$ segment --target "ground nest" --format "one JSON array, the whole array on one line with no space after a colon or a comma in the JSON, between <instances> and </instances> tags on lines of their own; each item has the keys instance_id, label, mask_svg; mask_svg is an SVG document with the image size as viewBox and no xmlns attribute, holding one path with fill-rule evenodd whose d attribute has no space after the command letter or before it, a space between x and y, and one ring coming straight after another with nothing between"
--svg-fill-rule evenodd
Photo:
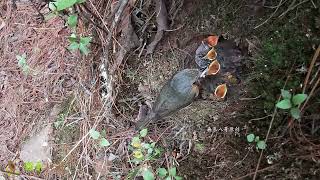
<instances>
[{"instance_id":1,"label":"ground nest","mask_svg":"<svg viewBox=\"0 0 320 180\"><path fill-rule=\"evenodd\" d=\"M298 2L232 1L196 1L188 0L88 1L74 5L71 11L63 10L57 17L46 19L50 11L47 1L15 1L5 0L0 3L0 179L20 178L27 179L142 179L148 179L145 174L147 170L156 175L158 168L177 169L176 175L185 179L315 179L319 176L319 125L316 121L319 107L317 79L320 70L310 71L310 84L303 90L311 96L300 122L292 120L286 111L273 111L281 88L290 89L292 93L301 93L312 55L314 60L314 69L319 68L317 45L320 41L316 35L320 28L318 12L320 4L311 0ZM136 131L134 125L138 118L140 105L152 104L163 86L173 75L185 68L196 68L195 55L197 48L208 35L217 35L226 42L232 44L232 51L227 55L236 65L236 81L230 84L226 98L222 101L214 101L207 97L201 97L188 106L167 117L149 125L146 134ZM76 32L80 37L92 37L89 54L84 56L82 51L72 51L68 48L71 34ZM248 143L246 137L250 132L267 140L267 148L263 151L257 149L254 143ZM41 171L26 171L25 163L30 161L41 161L43 165ZM140 151L147 154L153 142L152 153L160 152L153 157L135 164ZM68 27L68 15L78 12L78 23L75 28Z\"/></svg>"}]
</instances>

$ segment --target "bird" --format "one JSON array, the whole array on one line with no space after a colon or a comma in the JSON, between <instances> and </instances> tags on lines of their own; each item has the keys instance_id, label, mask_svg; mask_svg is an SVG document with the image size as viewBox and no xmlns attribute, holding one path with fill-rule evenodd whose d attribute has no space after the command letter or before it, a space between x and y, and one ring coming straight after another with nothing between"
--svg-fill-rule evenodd
<instances>
[{"instance_id":1,"label":"bird","mask_svg":"<svg viewBox=\"0 0 320 180\"><path fill-rule=\"evenodd\" d=\"M154 122L170 115L189 105L196 100L199 99L201 91L208 93L219 100L223 100L225 97L227 91L227 87L222 78L219 75L216 79L213 75L208 76L200 77L202 73L199 69L185 69L180 71L173 76L162 88L160 92L152 106L151 110L143 117L139 118L136 124L136 129L141 130L142 128L147 126L150 122ZM213 71L210 67L208 71Z\"/></svg>"},{"instance_id":2,"label":"bird","mask_svg":"<svg viewBox=\"0 0 320 180\"><path fill-rule=\"evenodd\" d=\"M162 88L153 105L150 112L144 117L138 121L136 125L136 129L140 129L147 125L151 122L156 120L161 119L189 105L198 97L200 88L197 82L200 76L201 72L197 69L185 69L180 71L173 76Z\"/></svg>"},{"instance_id":3,"label":"bird","mask_svg":"<svg viewBox=\"0 0 320 180\"><path fill-rule=\"evenodd\" d=\"M210 99L219 100L223 100L225 99L228 87L227 83L229 80L229 71L233 71L237 68L233 63L238 62L238 54L233 50L229 50L228 42L217 45L219 36L210 36L202 41L202 42L196 51L195 61L199 68L191 69L185 69L177 73L170 79L167 82L162 88L151 108L149 112L138 118L138 122L136 124L136 129L139 130L147 126L149 123L154 122L170 115L189 105L194 101L202 97L201 95L206 93L210 95Z\"/></svg>"}]
</instances>

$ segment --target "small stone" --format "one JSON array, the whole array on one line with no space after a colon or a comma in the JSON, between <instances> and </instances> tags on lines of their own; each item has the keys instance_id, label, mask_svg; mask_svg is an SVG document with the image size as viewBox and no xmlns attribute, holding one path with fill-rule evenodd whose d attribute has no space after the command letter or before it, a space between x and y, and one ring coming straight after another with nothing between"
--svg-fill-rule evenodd
<instances>
[{"instance_id":1,"label":"small stone","mask_svg":"<svg viewBox=\"0 0 320 180\"><path fill-rule=\"evenodd\" d=\"M210 133L212 132L212 128L210 127L208 127L207 132Z\"/></svg>"},{"instance_id":2,"label":"small stone","mask_svg":"<svg viewBox=\"0 0 320 180\"><path fill-rule=\"evenodd\" d=\"M108 161L112 161L116 159L117 158L119 157L117 156L112 153L110 153L108 159Z\"/></svg>"}]
</instances>

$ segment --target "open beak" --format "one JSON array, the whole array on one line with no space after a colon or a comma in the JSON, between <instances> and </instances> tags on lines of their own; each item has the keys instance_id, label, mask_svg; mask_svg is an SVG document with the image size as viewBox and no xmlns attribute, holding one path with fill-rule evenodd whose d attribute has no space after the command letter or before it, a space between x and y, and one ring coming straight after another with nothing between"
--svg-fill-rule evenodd
<instances>
[{"instance_id":1,"label":"open beak","mask_svg":"<svg viewBox=\"0 0 320 180\"><path fill-rule=\"evenodd\" d=\"M218 86L215 90L214 95L219 98L222 99L224 99L226 95L227 91L227 86L226 84L222 84Z\"/></svg>"},{"instance_id":2,"label":"open beak","mask_svg":"<svg viewBox=\"0 0 320 180\"><path fill-rule=\"evenodd\" d=\"M209 65L207 74L209 75L213 75L217 74L220 70L220 62L219 64L218 60L214 60L213 63L212 61L210 65Z\"/></svg>"},{"instance_id":3,"label":"open beak","mask_svg":"<svg viewBox=\"0 0 320 180\"><path fill-rule=\"evenodd\" d=\"M206 54L207 55L203 57L206 59L208 59L212 61L216 59L217 55L217 54L214 48L213 48Z\"/></svg>"},{"instance_id":4,"label":"open beak","mask_svg":"<svg viewBox=\"0 0 320 180\"><path fill-rule=\"evenodd\" d=\"M217 45L219 37L217 36L210 36L206 38L206 41L210 47L213 47Z\"/></svg>"}]
</instances>

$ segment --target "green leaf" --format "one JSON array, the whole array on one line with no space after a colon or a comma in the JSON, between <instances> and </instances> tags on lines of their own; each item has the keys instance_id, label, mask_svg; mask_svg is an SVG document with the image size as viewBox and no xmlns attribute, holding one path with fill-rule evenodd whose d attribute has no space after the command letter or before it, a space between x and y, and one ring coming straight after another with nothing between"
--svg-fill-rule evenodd
<instances>
[{"instance_id":1,"label":"green leaf","mask_svg":"<svg viewBox=\"0 0 320 180\"><path fill-rule=\"evenodd\" d=\"M258 141L257 144L257 148L263 150L266 148L266 144L265 141L261 140L262 141Z\"/></svg>"},{"instance_id":2,"label":"green leaf","mask_svg":"<svg viewBox=\"0 0 320 180\"><path fill-rule=\"evenodd\" d=\"M100 137L100 133L94 129L91 129L89 132L91 138L95 139L95 140L99 138Z\"/></svg>"},{"instance_id":3,"label":"green leaf","mask_svg":"<svg viewBox=\"0 0 320 180\"><path fill-rule=\"evenodd\" d=\"M285 99L291 99L292 96L290 92L286 90L281 89L281 96Z\"/></svg>"},{"instance_id":4,"label":"green leaf","mask_svg":"<svg viewBox=\"0 0 320 180\"><path fill-rule=\"evenodd\" d=\"M21 55L16 55L16 60L17 58L18 62L19 67L22 67L27 65L26 60L26 55L24 52L24 54L20 56Z\"/></svg>"},{"instance_id":5,"label":"green leaf","mask_svg":"<svg viewBox=\"0 0 320 180\"><path fill-rule=\"evenodd\" d=\"M105 147L110 146L110 142L104 138L101 138L99 144L100 146Z\"/></svg>"},{"instance_id":6,"label":"green leaf","mask_svg":"<svg viewBox=\"0 0 320 180\"><path fill-rule=\"evenodd\" d=\"M289 99L286 99L282 100L276 104L276 108L277 107L281 109L290 109L292 107L291 103Z\"/></svg>"},{"instance_id":7,"label":"green leaf","mask_svg":"<svg viewBox=\"0 0 320 180\"><path fill-rule=\"evenodd\" d=\"M162 176L162 178L166 176L168 172L167 171L165 168L159 168L157 169L157 173L161 178Z\"/></svg>"},{"instance_id":8,"label":"green leaf","mask_svg":"<svg viewBox=\"0 0 320 180\"><path fill-rule=\"evenodd\" d=\"M78 49L79 49L79 44L76 42L71 42L71 43L68 48L70 51L74 51Z\"/></svg>"},{"instance_id":9,"label":"green leaf","mask_svg":"<svg viewBox=\"0 0 320 180\"><path fill-rule=\"evenodd\" d=\"M172 177L168 176L164 179L167 180L171 180L171 178Z\"/></svg>"},{"instance_id":10,"label":"green leaf","mask_svg":"<svg viewBox=\"0 0 320 180\"><path fill-rule=\"evenodd\" d=\"M154 156L160 155L161 153L160 149L159 148L155 148L154 151Z\"/></svg>"},{"instance_id":11,"label":"green leaf","mask_svg":"<svg viewBox=\"0 0 320 180\"><path fill-rule=\"evenodd\" d=\"M247 137L247 141L250 143L254 141L255 135L253 134L248 134Z\"/></svg>"},{"instance_id":12,"label":"green leaf","mask_svg":"<svg viewBox=\"0 0 320 180\"><path fill-rule=\"evenodd\" d=\"M106 130L104 129L100 132L101 136L102 137L106 137Z\"/></svg>"},{"instance_id":13,"label":"green leaf","mask_svg":"<svg viewBox=\"0 0 320 180\"><path fill-rule=\"evenodd\" d=\"M49 6L48 4L50 10L52 11L56 11L57 8L56 7L55 2L49 2Z\"/></svg>"},{"instance_id":14,"label":"green leaf","mask_svg":"<svg viewBox=\"0 0 320 180\"><path fill-rule=\"evenodd\" d=\"M64 121L63 120L61 121L56 121L54 122L54 126L56 129L60 129L58 128L61 127L63 125Z\"/></svg>"},{"instance_id":15,"label":"green leaf","mask_svg":"<svg viewBox=\"0 0 320 180\"><path fill-rule=\"evenodd\" d=\"M141 143L140 138L138 137L133 137L131 145L136 148L140 148L142 146Z\"/></svg>"},{"instance_id":16,"label":"green leaf","mask_svg":"<svg viewBox=\"0 0 320 180\"><path fill-rule=\"evenodd\" d=\"M172 167L174 168L170 168L169 171L169 175L172 176L176 176L176 167Z\"/></svg>"},{"instance_id":17,"label":"green leaf","mask_svg":"<svg viewBox=\"0 0 320 180\"><path fill-rule=\"evenodd\" d=\"M150 148L147 150L148 154L152 154L153 150L154 149Z\"/></svg>"},{"instance_id":18,"label":"green leaf","mask_svg":"<svg viewBox=\"0 0 320 180\"><path fill-rule=\"evenodd\" d=\"M68 37L70 38L68 38L70 42L76 42L77 40L77 35L74 33L73 33Z\"/></svg>"},{"instance_id":19,"label":"green leaf","mask_svg":"<svg viewBox=\"0 0 320 180\"><path fill-rule=\"evenodd\" d=\"M145 169L142 174L143 175L143 179L146 180L154 180L155 178L153 172L148 168L149 169Z\"/></svg>"},{"instance_id":20,"label":"green leaf","mask_svg":"<svg viewBox=\"0 0 320 180\"><path fill-rule=\"evenodd\" d=\"M144 130L143 128L140 132L140 136L142 137L145 137L147 135L148 131L146 128Z\"/></svg>"},{"instance_id":21,"label":"green leaf","mask_svg":"<svg viewBox=\"0 0 320 180\"><path fill-rule=\"evenodd\" d=\"M196 143L195 145L195 149L198 151L203 151L205 149L204 144L200 143Z\"/></svg>"},{"instance_id":22,"label":"green leaf","mask_svg":"<svg viewBox=\"0 0 320 180\"><path fill-rule=\"evenodd\" d=\"M154 141L152 144L151 142L151 147L154 148L156 144Z\"/></svg>"},{"instance_id":23,"label":"green leaf","mask_svg":"<svg viewBox=\"0 0 320 180\"><path fill-rule=\"evenodd\" d=\"M293 108L291 108L290 111L291 116L295 119L299 119L300 117L300 112L299 108L295 107Z\"/></svg>"},{"instance_id":24,"label":"green leaf","mask_svg":"<svg viewBox=\"0 0 320 180\"><path fill-rule=\"evenodd\" d=\"M77 2L78 4L83 3L87 0L77 0Z\"/></svg>"},{"instance_id":25,"label":"green leaf","mask_svg":"<svg viewBox=\"0 0 320 180\"><path fill-rule=\"evenodd\" d=\"M307 95L305 94L297 94L293 96L292 101L294 105L298 105L305 101L307 97Z\"/></svg>"},{"instance_id":26,"label":"green leaf","mask_svg":"<svg viewBox=\"0 0 320 180\"><path fill-rule=\"evenodd\" d=\"M137 150L133 151L133 156L136 158L140 160L143 159L144 156L142 152L140 151L142 150Z\"/></svg>"},{"instance_id":27,"label":"green leaf","mask_svg":"<svg viewBox=\"0 0 320 180\"><path fill-rule=\"evenodd\" d=\"M36 172L41 173L42 169L42 163L40 161L35 164L35 168Z\"/></svg>"},{"instance_id":28,"label":"green leaf","mask_svg":"<svg viewBox=\"0 0 320 180\"><path fill-rule=\"evenodd\" d=\"M80 43L79 45L79 49L82 54L87 55L88 55L90 51L87 47L86 45Z\"/></svg>"},{"instance_id":29,"label":"green leaf","mask_svg":"<svg viewBox=\"0 0 320 180\"><path fill-rule=\"evenodd\" d=\"M56 5L56 10L59 11L66 9L73 6L73 5L77 3L78 0L56 0L56 2L54 2L55 7Z\"/></svg>"},{"instance_id":30,"label":"green leaf","mask_svg":"<svg viewBox=\"0 0 320 180\"><path fill-rule=\"evenodd\" d=\"M182 180L183 178L179 176L175 176L173 177L177 180Z\"/></svg>"},{"instance_id":31,"label":"green leaf","mask_svg":"<svg viewBox=\"0 0 320 180\"><path fill-rule=\"evenodd\" d=\"M92 38L90 37L80 37L80 44L82 44L86 46L90 43Z\"/></svg>"},{"instance_id":32,"label":"green leaf","mask_svg":"<svg viewBox=\"0 0 320 180\"><path fill-rule=\"evenodd\" d=\"M152 144L146 143L142 143L142 147L146 149L152 148L151 145Z\"/></svg>"},{"instance_id":33,"label":"green leaf","mask_svg":"<svg viewBox=\"0 0 320 180\"><path fill-rule=\"evenodd\" d=\"M33 162L28 161L24 163L24 169L26 172L30 172L34 170L34 166Z\"/></svg>"},{"instance_id":34,"label":"green leaf","mask_svg":"<svg viewBox=\"0 0 320 180\"><path fill-rule=\"evenodd\" d=\"M67 23L69 26L69 27L74 28L72 27L76 27L77 23L77 19L78 17L75 13L74 15L70 15L68 18Z\"/></svg>"},{"instance_id":35,"label":"green leaf","mask_svg":"<svg viewBox=\"0 0 320 180\"><path fill-rule=\"evenodd\" d=\"M257 142L260 140L259 136L256 136L254 141Z\"/></svg>"}]
</instances>

